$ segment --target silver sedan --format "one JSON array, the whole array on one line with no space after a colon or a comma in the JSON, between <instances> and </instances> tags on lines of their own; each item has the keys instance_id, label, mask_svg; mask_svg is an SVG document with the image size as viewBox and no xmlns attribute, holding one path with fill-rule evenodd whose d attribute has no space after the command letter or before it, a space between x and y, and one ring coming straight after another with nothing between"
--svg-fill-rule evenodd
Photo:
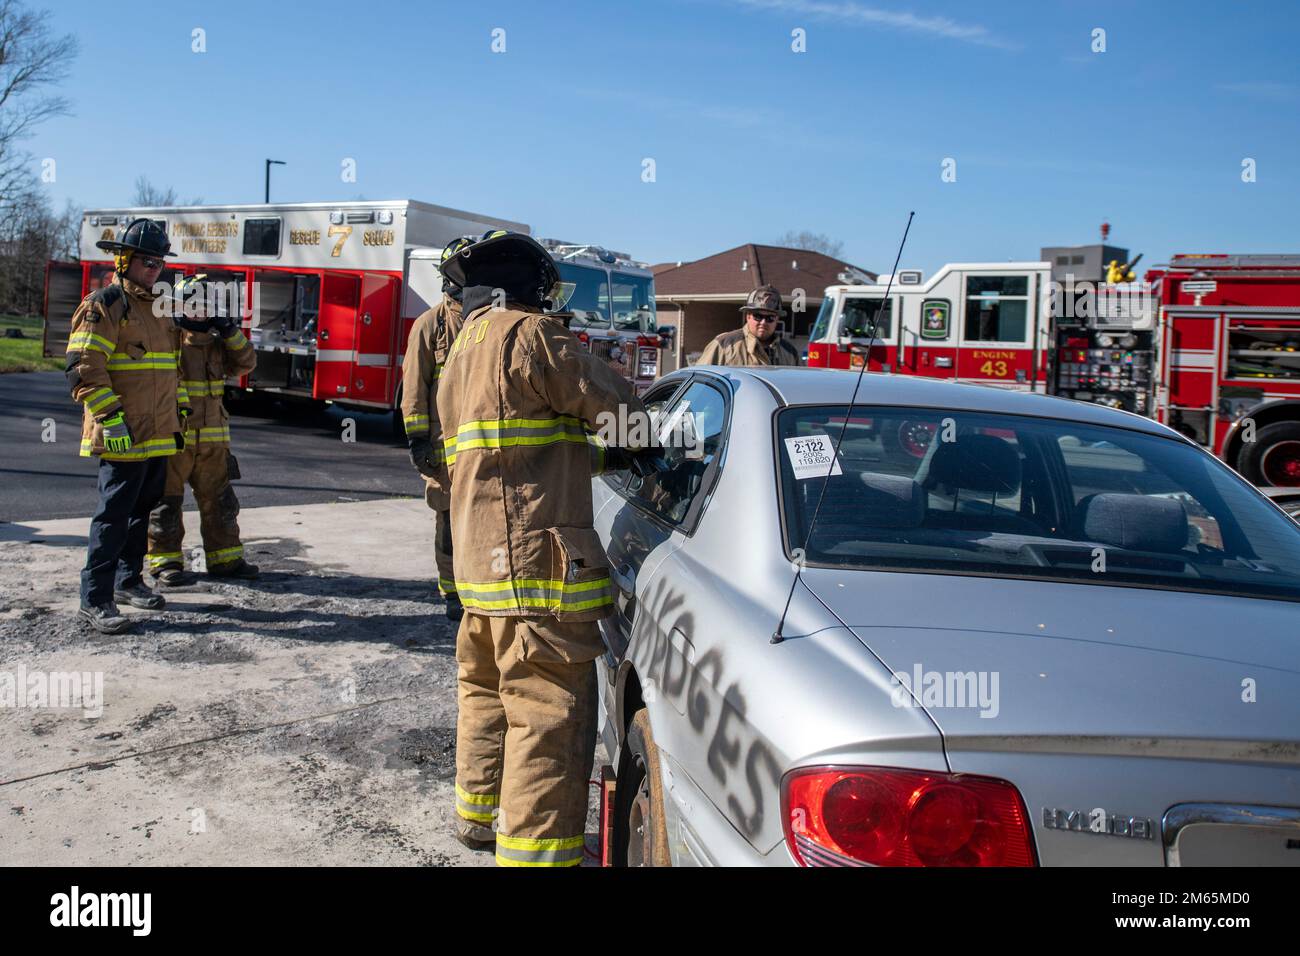
<instances>
[{"instance_id":1,"label":"silver sedan","mask_svg":"<svg viewBox=\"0 0 1300 956\"><path fill-rule=\"evenodd\" d=\"M903 377L868 375L851 407L857 374L819 370L688 368L660 380L645 396L667 439L653 475L614 472L594 479L596 521L615 579L617 613L603 622L601 732L616 773L612 848L615 862L636 865L859 865L944 866L1300 864L1300 528L1223 464L1168 428L1131 414L1055 398Z\"/></svg>"}]
</instances>

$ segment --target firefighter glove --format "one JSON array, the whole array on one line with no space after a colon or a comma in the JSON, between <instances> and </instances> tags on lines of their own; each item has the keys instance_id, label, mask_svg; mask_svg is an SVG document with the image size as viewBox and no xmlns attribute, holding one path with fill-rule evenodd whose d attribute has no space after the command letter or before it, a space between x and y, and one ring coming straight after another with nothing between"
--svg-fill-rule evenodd
<instances>
[{"instance_id":1,"label":"firefighter glove","mask_svg":"<svg viewBox=\"0 0 1300 956\"><path fill-rule=\"evenodd\" d=\"M133 442L130 430L124 419L123 414L119 411L105 419L103 423L104 445L108 452L127 452L132 446Z\"/></svg>"},{"instance_id":2,"label":"firefighter glove","mask_svg":"<svg viewBox=\"0 0 1300 956\"><path fill-rule=\"evenodd\" d=\"M409 454L413 465L425 477L434 478L438 477L438 464L432 442L428 437L411 437L408 442Z\"/></svg>"},{"instance_id":3,"label":"firefighter glove","mask_svg":"<svg viewBox=\"0 0 1300 956\"><path fill-rule=\"evenodd\" d=\"M606 468L610 470L630 470L638 476L643 478L648 477L662 468L662 463L656 450L651 448L635 450L610 446L606 451Z\"/></svg>"}]
</instances>

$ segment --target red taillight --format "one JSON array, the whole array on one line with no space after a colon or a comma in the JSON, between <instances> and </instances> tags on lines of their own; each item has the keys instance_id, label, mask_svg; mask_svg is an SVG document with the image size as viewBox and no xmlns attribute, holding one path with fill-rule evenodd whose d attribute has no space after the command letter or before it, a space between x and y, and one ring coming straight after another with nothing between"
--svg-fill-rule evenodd
<instances>
[{"instance_id":1,"label":"red taillight","mask_svg":"<svg viewBox=\"0 0 1300 956\"><path fill-rule=\"evenodd\" d=\"M791 771L782 784L782 803L787 844L796 862L805 866L1036 866L1029 821L1020 795L1012 783L992 778L880 768L841 768L819 767Z\"/></svg>"}]
</instances>

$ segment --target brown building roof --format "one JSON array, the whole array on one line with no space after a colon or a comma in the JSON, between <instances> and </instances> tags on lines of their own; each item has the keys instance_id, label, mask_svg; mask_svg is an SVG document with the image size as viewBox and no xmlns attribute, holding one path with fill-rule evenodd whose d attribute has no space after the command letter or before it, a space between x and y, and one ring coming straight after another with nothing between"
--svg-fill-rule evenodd
<instances>
[{"instance_id":1,"label":"brown building roof","mask_svg":"<svg viewBox=\"0 0 1300 956\"><path fill-rule=\"evenodd\" d=\"M819 300L826 286L843 282L839 274L846 269L857 269L848 263L814 251L750 243L678 266L669 262L652 267L655 277L656 295L689 298L693 296L734 296L742 300L752 289L771 283L787 298L795 288L802 288L809 299ZM874 280L874 273L858 269Z\"/></svg>"}]
</instances>

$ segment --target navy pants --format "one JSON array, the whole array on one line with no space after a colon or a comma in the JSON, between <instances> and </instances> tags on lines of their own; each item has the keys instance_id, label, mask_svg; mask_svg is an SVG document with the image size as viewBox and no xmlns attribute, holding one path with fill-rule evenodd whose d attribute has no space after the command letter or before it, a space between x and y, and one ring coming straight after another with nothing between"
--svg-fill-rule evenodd
<instances>
[{"instance_id":1,"label":"navy pants","mask_svg":"<svg viewBox=\"0 0 1300 956\"><path fill-rule=\"evenodd\" d=\"M98 605L113 601L114 587L130 587L142 580L150 511L159 503L164 491L167 467L165 456L135 461L118 461L100 460L98 478L100 501L90 527L87 563L81 574L81 600L83 604Z\"/></svg>"}]
</instances>

